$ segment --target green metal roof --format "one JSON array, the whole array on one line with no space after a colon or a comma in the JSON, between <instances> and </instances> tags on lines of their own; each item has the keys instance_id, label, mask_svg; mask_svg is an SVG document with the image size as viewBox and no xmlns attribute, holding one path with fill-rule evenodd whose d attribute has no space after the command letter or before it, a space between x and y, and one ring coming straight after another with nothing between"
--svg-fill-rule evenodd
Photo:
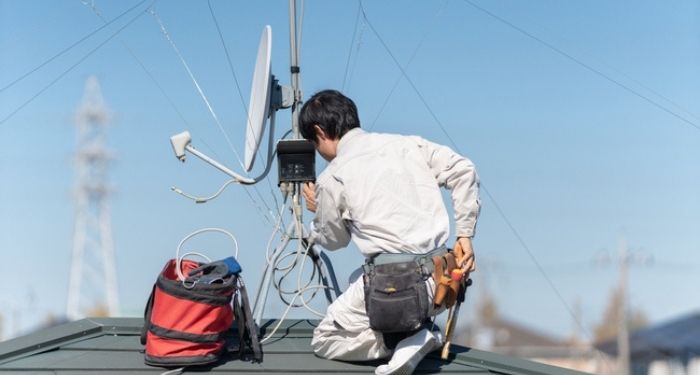
<instances>
[{"instance_id":1,"label":"green metal roof","mask_svg":"<svg viewBox=\"0 0 700 375\"><path fill-rule=\"evenodd\" d=\"M85 374L89 373L112 374L147 374L162 373L166 369L144 365L143 359L143 347L138 340L143 320L138 318L96 318L82 320L47 329L22 337L0 343L0 372L28 374ZM353 363L325 360L315 356L311 350L310 342L315 321L291 320L285 322L268 344L264 345L264 362L258 364L232 359L207 369L217 373L258 373L262 372L292 374L323 373L372 373L378 363ZM469 374L504 374L543 375L556 374L573 375L582 373L497 354L453 345L451 357L446 361L441 361L437 352L429 354L420 364L415 373L433 373L437 372ZM273 327L271 323L263 326Z\"/></svg>"}]
</instances>

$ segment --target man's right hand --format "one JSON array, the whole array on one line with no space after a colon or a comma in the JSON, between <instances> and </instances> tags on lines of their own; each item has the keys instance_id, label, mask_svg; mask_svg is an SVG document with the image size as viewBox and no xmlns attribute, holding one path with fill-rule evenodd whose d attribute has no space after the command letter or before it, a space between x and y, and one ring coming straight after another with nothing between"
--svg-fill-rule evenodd
<instances>
[{"instance_id":1,"label":"man's right hand","mask_svg":"<svg viewBox=\"0 0 700 375\"><path fill-rule=\"evenodd\" d=\"M470 273L475 271L476 267L475 258L471 238L465 237L459 237L456 242L454 250L456 255L462 259L457 259L458 267L460 267L462 271L465 278L468 278Z\"/></svg>"},{"instance_id":2,"label":"man's right hand","mask_svg":"<svg viewBox=\"0 0 700 375\"><path fill-rule=\"evenodd\" d=\"M315 183L311 182L306 182L303 187L302 193L306 204L306 208L311 212L315 213L316 211Z\"/></svg>"}]
</instances>

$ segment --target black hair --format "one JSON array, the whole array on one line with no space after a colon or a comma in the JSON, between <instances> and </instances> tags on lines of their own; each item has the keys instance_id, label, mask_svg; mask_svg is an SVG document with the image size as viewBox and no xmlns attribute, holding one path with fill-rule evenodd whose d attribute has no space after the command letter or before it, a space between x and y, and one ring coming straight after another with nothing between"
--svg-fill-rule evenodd
<instances>
[{"instance_id":1,"label":"black hair","mask_svg":"<svg viewBox=\"0 0 700 375\"><path fill-rule=\"evenodd\" d=\"M360 127L360 123L355 103L350 99L338 91L334 90L323 90L313 95L302 107L299 118L300 130L302 136L309 141L316 142L316 132L313 126L318 125L332 139L339 139L351 129Z\"/></svg>"}]
</instances>

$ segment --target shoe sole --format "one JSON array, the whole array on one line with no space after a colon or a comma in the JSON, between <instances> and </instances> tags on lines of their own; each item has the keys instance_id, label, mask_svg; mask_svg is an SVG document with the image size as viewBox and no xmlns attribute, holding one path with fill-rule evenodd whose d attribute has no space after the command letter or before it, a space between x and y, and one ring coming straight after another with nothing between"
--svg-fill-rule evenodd
<instances>
[{"instance_id":1,"label":"shoe sole","mask_svg":"<svg viewBox=\"0 0 700 375\"><path fill-rule=\"evenodd\" d=\"M395 370L386 375L411 375L415 370L420 362L431 352L435 349L437 344L437 340L433 337L415 353L405 362ZM412 367L411 362L420 356L420 360Z\"/></svg>"}]
</instances>

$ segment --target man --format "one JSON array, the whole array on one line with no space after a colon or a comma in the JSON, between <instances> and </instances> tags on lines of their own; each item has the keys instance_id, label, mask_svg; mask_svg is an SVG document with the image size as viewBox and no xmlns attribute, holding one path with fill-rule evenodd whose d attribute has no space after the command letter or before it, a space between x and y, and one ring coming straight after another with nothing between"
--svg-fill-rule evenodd
<instances>
[{"instance_id":1,"label":"man","mask_svg":"<svg viewBox=\"0 0 700 375\"><path fill-rule=\"evenodd\" d=\"M388 363L377 368L375 374L411 373L426 354L438 348L442 341L440 335L425 328L415 331L397 343L393 352L388 346L383 333L370 328L372 318L366 309L364 284L369 280L367 269L373 269L375 263L393 263L392 259L410 260L429 259L425 254L443 254L449 234L449 218L439 188L444 187L451 191L455 216L457 242L454 246L463 248L464 256L456 261L466 278L475 269L474 254L471 242L479 212L479 180L473 164L447 147L435 144L419 137L371 133L361 130L356 107L352 100L337 91L325 90L314 95L304 105L300 114L300 128L302 136L312 142L320 155L330 163L314 183L304 185L303 193L308 209L316 214L311 227L311 241L331 251L347 246L351 238L368 261L365 275L352 282L346 291L328 307L326 315L314 332L312 346L316 354L324 358L351 361L365 361L391 357ZM441 311L433 308L434 280L427 274L419 282L427 294L428 317Z\"/></svg>"}]
</instances>

